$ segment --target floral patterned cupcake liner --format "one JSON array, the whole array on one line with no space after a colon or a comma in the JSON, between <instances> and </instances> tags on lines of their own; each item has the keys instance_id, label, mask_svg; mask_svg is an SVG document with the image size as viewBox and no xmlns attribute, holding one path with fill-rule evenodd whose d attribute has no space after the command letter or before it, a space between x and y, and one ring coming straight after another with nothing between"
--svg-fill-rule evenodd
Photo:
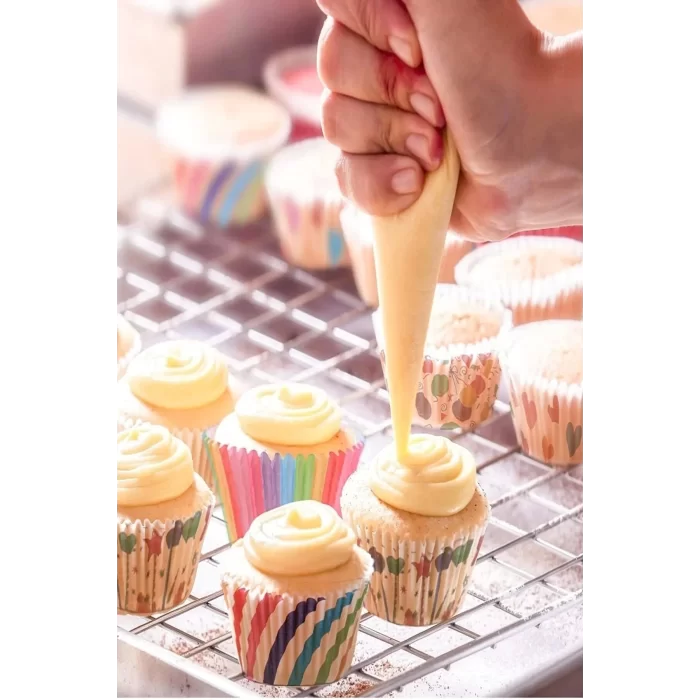
<instances>
[{"instance_id":1,"label":"floral patterned cupcake liner","mask_svg":"<svg viewBox=\"0 0 700 700\"><path fill-rule=\"evenodd\" d=\"M524 453L544 463L555 466L565 466L583 463L583 386L529 375L519 368L508 363L507 349L502 358L508 372L508 385L513 422L519 445ZM517 328L512 337L512 343L517 342Z\"/></svg>"},{"instance_id":2,"label":"floral patterned cupcake liner","mask_svg":"<svg viewBox=\"0 0 700 700\"><path fill-rule=\"evenodd\" d=\"M442 620L448 620L457 613L465 597L472 572L480 551L488 521L448 537L426 540L410 540L404 532L398 533L382 530L345 517L358 536L358 544L370 554L374 561L374 569L364 607L374 615L394 624L413 626L426 626Z\"/></svg>"},{"instance_id":3,"label":"floral patterned cupcake liner","mask_svg":"<svg viewBox=\"0 0 700 700\"><path fill-rule=\"evenodd\" d=\"M345 675L352 662L363 604L367 590L366 580L359 580L354 587L350 587L321 596L308 597L236 586L233 582L223 580L222 586L242 670L250 680L271 685L294 686L332 683Z\"/></svg>"},{"instance_id":4,"label":"floral patterned cupcake liner","mask_svg":"<svg viewBox=\"0 0 700 700\"><path fill-rule=\"evenodd\" d=\"M186 600L192 590L203 542L214 505L212 497L211 503L187 518L150 521L117 521L117 609L119 614L150 614L171 609Z\"/></svg>"},{"instance_id":5,"label":"floral patterned cupcake liner","mask_svg":"<svg viewBox=\"0 0 700 700\"><path fill-rule=\"evenodd\" d=\"M267 453L221 445L207 436L203 442L213 468L215 487L224 513L230 541L234 542L245 534L253 521L258 515L284 504L301 500L315 500L331 505L340 516L339 500L342 489L350 475L356 471L365 444L363 436L355 434L355 442L349 449L336 452L301 455L282 454L278 453L271 457Z\"/></svg>"},{"instance_id":6,"label":"floral patterned cupcake liner","mask_svg":"<svg viewBox=\"0 0 700 700\"><path fill-rule=\"evenodd\" d=\"M271 161L265 177L265 185L277 235L285 258L294 264L309 269L322 269L349 266L350 260L341 225L340 214L344 204L342 196L335 180L330 158L335 155L335 149L322 138L305 140L288 146L278 153Z\"/></svg>"},{"instance_id":7,"label":"floral patterned cupcake liner","mask_svg":"<svg viewBox=\"0 0 700 700\"><path fill-rule=\"evenodd\" d=\"M564 253L579 253L583 257L583 243L563 237L522 236L478 247L462 259L455 268L455 277L458 285L475 289L499 301L513 312L513 325L549 319L581 319L583 312L583 262L544 278L510 282L495 283L486 288L479 283L471 283L470 274L476 264L488 257L512 252L526 254L534 250L560 251Z\"/></svg>"},{"instance_id":8,"label":"floral patterned cupcake liner","mask_svg":"<svg viewBox=\"0 0 700 700\"><path fill-rule=\"evenodd\" d=\"M455 308L461 304L478 304L485 310L501 313L501 326L497 336L474 343L426 347L423 361L421 377L418 381L413 420L415 424L433 429L452 430L456 429L471 430L488 419L491 415L498 391L501 375L501 365L498 353L503 340L512 327L512 313L495 300L486 300L472 291L451 285L438 285L435 295L449 301L454 299ZM386 379L385 358L380 316L376 312L372 318L378 343L383 371Z\"/></svg>"}]
</instances>

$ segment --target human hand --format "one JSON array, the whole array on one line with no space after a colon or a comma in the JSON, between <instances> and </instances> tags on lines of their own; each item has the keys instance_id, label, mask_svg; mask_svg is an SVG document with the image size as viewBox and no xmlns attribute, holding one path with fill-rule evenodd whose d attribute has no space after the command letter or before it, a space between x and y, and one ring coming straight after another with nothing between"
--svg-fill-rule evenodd
<instances>
[{"instance_id":1,"label":"human hand","mask_svg":"<svg viewBox=\"0 0 700 700\"><path fill-rule=\"evenodd\" d=\"M344 151L336 169L342 193L371 214L386 215L402 211L420 196L425 171L437 168L442 156L441 128L446 122L455 140L463 165L450 227L473 240L499 240L517 231L582 223L582 36L557 40L532 26L516 0L441 0L438 4L427 0L316 0L329 17L319 40L318 71L326 89L323 106L323 125L325 137Z\"/></svg>"}]
</instances>

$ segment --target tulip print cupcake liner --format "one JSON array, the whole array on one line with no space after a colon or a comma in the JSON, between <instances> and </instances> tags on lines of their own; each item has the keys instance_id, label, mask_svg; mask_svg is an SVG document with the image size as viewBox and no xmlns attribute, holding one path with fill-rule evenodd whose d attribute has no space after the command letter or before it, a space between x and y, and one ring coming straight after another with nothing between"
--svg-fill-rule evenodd
<instances>
[{"instance_id":1,"label":"tulip print cupcake liner","mask_svg":"<svg viewBox=\"0 0 700 700\"><path fill-rule=\"evenodd\" d=\"M455 278L458 285L474 289L499 301L512 311L514 325L549 319L581 319L583 312L583 263L576 264L544 278L516 281L495 282L487 287L470 279L471 272L478 263L489 257L512 253L525 255L533 251L549 251L567 254L578 253L583 257L583 244L578 241L562 237L523 236L481 246L464 257L455 267Z\"/></svg>"},{"instance_id":2,"label":"tulip print cupcake liner","mask_svg":"<svg viewBox=\"0 0 700 700\"><path fill-rule=\"evenodd\" d=\"M345 675L352 661L367 584L365 580L358 581L356 587L332 592L322 596L309 597L241 587L224 580L222 586L242 670L248 679L261 683L284 686L306 686L331 683Z\"/></svg>"},{"instance_id":3,"label":"tulip print cupcake liner","mask_svg":"<svg viewBox=\"0 0 700 700\"><path fill-rule=\"evenodd\" d=\"M287 503L303 500L316 500L330 505L340 514L339 500L342 489L350 475L357 469L364 446L364 437L355 434L355 442L348 450L318 454L296 455L277 453L270 457L267 453L221 445L207 436L205 444L213 470L216 491L219 496L226 522L230 541L234 542L245 534L255 518L262 513Z\"/></svg>"},{"instance_id":4,"label":"tulip print cupcake liner","mask_svg":"<svg viewBox=\"0 0 700 700\"><path fill-rule=\"evenodd\" d=\"M343 200L334 175L333 163L337 150L322 138L306 140L286 147L275 156L270 163L265 180L265 185L281 249L286 259L298 266L310 269L322 269L349 266L350 260L341 226L340 213L343 207Z\"/></svg>"},{"instance_id":5,"label":"tulip print cupcake liner","mask_svg":"<svg viewBox=\"0 0 700 700\"><path fill-rule=\"evenodd\" d=\"M525 454L547 464L561 467L583 463L583 385L547 379L530 374L521 367L514 367L508 360L508 350L502 355L508 374L508 385L513 421L518 442ZM517 328L513 333L511 343L517 343Z\"/></svg>"},{"instance_id":6,"label":"tulip print cupcake liner","mask_svg":"<svg viewBox=\"0 0 700 700\"><path fill-rule=\"evenodd\" d=\"M449 303L453 300L456 308L461 304L476 305L486 311L498 312L501 316L501 324L498 335L475 343L440 346L426 346L420 378L417 385L413 422L418 425L434 429L451 430L459 429L470 430L487 420L491 416L501 377L501 365L498 354L503 339L512 327L512 313L494 300L486 300L469 290L451 285L439 285L435 293ZM385 358L380 316L376 312L372 318L378 343L383 371L386 379Z\"/></svg>"},{"instance_id":7,"label":"tulip print cupcake liner","mask_svg":"<svg viewBox=\"0 0 700 700\"><path fill-rule=\"evenodd\" d=\"M481 547L488 520L477 526L461 531L453 536L426 540L409 540L404 532L387 531L355 521L346 515L346 519L357 534L358 544L373 557L374 569L364 607L378 617L395 624L413 626L424 626L449 619L457 613L465 597L471 575Z\"/></svg>"},{"instance_id":8,"label":"tulip print cupcake liner","mask_svg":"<svg viewBox=\"0 0 700 700\"><path fill-rule=\"evenodd\" d=\"M166 611L178 605L187 599L193 587L202 546L214 504L212 498L211 503L187 518L150 521L144 520L117 522L117 608L119 614L149 614Z\"/></svg>"}]
</instances>

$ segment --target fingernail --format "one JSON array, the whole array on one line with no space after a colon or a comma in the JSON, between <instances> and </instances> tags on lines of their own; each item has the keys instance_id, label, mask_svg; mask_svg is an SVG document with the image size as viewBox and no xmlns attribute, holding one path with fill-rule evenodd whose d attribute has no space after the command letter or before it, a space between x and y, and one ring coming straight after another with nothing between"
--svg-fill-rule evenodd
<instances>
[{"instance_id":1,"label":"fingernail","mask_svg":"<svg viewBox=\"0 0 700 700\"><path fill-rule=\"evenodd\" d=\"M425 136L418 134L410 134L406 140L406 147L408 151L420 159L425 165L431 165L433 161L431 157L428 140Z\"/></svg>"},{"instance_id":2,"label":"fingernail","mask_svg":"<svg viewBox=\"0 0 700 700\"><path fill-rule=\"evenodd\" d=\"M436 107L434 101L427 96L420 93L414 93L410 96L409 101L413 109L421 116L432 124L437 119L436 112Z\"/></svg>"},{"instance_id":3,"label":"fingernail","mask_svg":"<svg viewBox=\"0 0 700 700\"><path fill-rule=\"evenodd\" d=\"M408 194L416 192L418 190L419 186L418 176L416 170L412 168L408 168L399 171L393 175L391 182L392 188L396 194Z\"/></svg>"},{"instance_id":4,"label":"fingernail","mask_svg":"<svg viewBox=\"0 0 700 700\"><path fill-rule=\"evenodd\" d=\"M391 36L388 40L389 45L393 52L395 54L405 63L410 66L414 65L412 52L410 44L405 40L398 37Z\"/></svg>"}]
</instances>

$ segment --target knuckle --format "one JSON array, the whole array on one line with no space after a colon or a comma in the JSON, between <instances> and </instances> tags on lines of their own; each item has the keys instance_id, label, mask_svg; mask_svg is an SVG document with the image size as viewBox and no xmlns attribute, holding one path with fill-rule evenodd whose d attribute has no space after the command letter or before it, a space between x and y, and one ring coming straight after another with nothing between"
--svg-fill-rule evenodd
<instances>
[{"instance_id":1,"label":"knuckle","mask_svg":"<svg viewBox=\"0 0 700 700\"><path fill-rule=\"evenodd\" d=\"M347 160L341 153L336 160L334 168L335 176L339 186L341 193L344 197L351 198L351 194L349 186L349 181L347 169L348 165Z\"/></svg>"},{"instance_id":2,"label":"knuckle","mask_svg":"<svg viewBox=\"0 0 700 700\"><path fill-rule=\"evenodd\" d=\"M331 144L338 145L339 131L338 127L339 121L340 102L338 94L325 90L322 96L321 109L321 125L324 136Z\"/></svg>"},{"instance_id":3,"label":"knuckle","mask_svg":"<svg viewBox=\"0 0 700 700\"><path fill-rule=\"evenodd\" d=\"M320 80L325 87L332 89L337 85L341 66L341 38L342 28L329 17L324 24L318 43L317 60L317 68Z\"/></svg>"},{"instance_id":4,"label":"knuckle","mask_svg":"<svg viewBox=\"0 0 700 700\"><path fill-rule=\"evenodd\" d=\"M380 97L386 104L400 106L400 72L401 68L399 59L391 54L385 54L381 59L379 71L379 81Z\"/></svg>"}]
</instances>

